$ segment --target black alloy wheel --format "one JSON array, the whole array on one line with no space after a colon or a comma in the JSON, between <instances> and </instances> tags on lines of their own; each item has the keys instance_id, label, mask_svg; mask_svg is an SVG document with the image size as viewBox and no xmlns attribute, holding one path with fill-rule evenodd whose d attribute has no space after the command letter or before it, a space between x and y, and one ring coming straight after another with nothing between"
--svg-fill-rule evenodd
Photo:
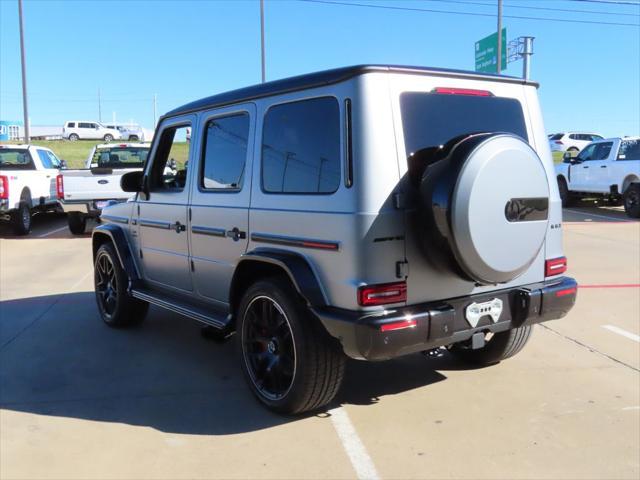
<instances>
[{"instance_id":1,"label":"black alloy wheel","mask_svg":"<svg viewBox=\"0 0 640 480\"><path fill-rule=\"evenodd\" d=\"M95 286L99 307L102 314L106 321L112 319L118 307L118 277L116 273L116 269L111 256L103 252L99 252L95 265Z\"/></svg>"},{"instance_id":2,"label":"black alloy wheel","mask_svg":"<svg viewBox=\"0 0 640 480\"><path fill-rule=\"evenodd\" d=\"M263 295L254 297L244 312L245 317L242 323L241 339L243 356L249 376L257 392L267 400L276 401L286 396L291 388L296 371L296 352L291 325L282 307L273 298Z\"/></svg>"}]
</instances>

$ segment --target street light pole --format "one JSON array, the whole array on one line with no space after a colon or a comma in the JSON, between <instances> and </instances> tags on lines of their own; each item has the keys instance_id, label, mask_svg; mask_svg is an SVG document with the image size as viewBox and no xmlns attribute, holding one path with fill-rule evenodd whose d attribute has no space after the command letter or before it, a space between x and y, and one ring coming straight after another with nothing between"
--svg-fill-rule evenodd
<instances>
[{"instance_id":1,"label":"street light pole","mask_svg":"<svg viewBox=\"0 0 640 480\"><path fill-rule=\"evenodd\" d=\"M98 108L99 120L100 124L102 122L101 117L101 92L99 87L98 89Z\"/></svg>"},{"instance_id":2,"label":"street light pole","mask_svg":"<svg viewBox=\"0 0 640 480\"><path fill-rule=\"evenodd\" d=\"M261 32L261 73L262 83L264 83L266 79L265 54L264 16L264 0L260 0L260 10Z\"/></svg>"},{"instance_id":3,"label":"street light pole","mask_svg":"<svg viewBox=\"0 0 640 480\"><path fill-rule=\"evenodd\" d=\"M29 120L27 96L26 73L24 38L23 17L22 0L18 0L19 18L19 23L21 55L22 82L23 98L24 133L24 139L25 143L30 143L30 135Z\"/></svg>"},{"instance_id":4,"label":"street light pole","mask_svg":"<svg viewBox=\"0 0 640 480\"><path fill-rule=\"evenodd\" d=\"M500 74L502 70L502 61L501 63L502 50L502 0L498 0L498 7L497 30L497 73Z\"/></svg>"}]
</instances>

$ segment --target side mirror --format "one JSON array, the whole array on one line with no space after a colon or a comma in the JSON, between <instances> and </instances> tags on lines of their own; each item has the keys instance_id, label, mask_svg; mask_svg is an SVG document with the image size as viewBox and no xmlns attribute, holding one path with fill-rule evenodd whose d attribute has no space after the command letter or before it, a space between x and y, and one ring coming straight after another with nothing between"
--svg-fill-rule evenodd
<instances>
[{"instance_id":1,"label":"side mirror","mask_svg":"<svg viewBox=\"0 0 640 480\"><path fill-rule=\"evenodd\" d=\"M581 161L577 160L577 156L572 155L572 153L567 151L567 152L564 153L563 158L563 162L566 163L574 164L575 163L581 163L579 162Z\"/></svg>"},{"instance_id":2,"label":"side mirror","mask_svg":"<svg viewBox=\"0 0 640 480\"><path fill-rule=\"evenodd\" d=\"M130 192L135 193L143 191L143 171L135 171L133 172L129 172L125 174L121 177L120 184L122 190L126 192Z\"/></svg>"},{"instance_id":3,"label":"side mirror","mask_svg":"<svg viewBox=\"0 0 640 480\"><path fill-rule=\"evenodd\" d=\"M59 169L67 169L68 167L68 165L66 161L67 160L61 159L60 158Z\"/></svg>"}]
</instances>

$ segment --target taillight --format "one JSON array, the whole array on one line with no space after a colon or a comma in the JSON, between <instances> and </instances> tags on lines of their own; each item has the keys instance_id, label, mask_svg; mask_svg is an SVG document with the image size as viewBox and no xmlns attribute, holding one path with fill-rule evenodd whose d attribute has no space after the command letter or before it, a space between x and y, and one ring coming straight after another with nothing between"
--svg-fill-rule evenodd
<instances>
[{"instance_id":1,"label":"taillight","mask_svg":"<svg viewBox=\"0 0 640 480\"><path fill-rule=\"evenodd\" d=\"M8 177L6 176L0 176L0 199L8 199L9 197L9 186Z\"/></svg>"},{"instance_id":2,"label":"taillight","mask_svg":"<svg viewBox=\"0 0 640 480\"><path fill-rule=\"evenodd\" d=\"M460 95L483 96L485 97L494 95L490 91L473 89L457 88L442 87L438 87L434 89L435 93L441 94Z\"/></svg>"},{"instance_id":3,"label":"taillight","mask_svg":"<svg viewBox=\"0 0 640 480\"><path fill-rule=\"evenodd\" d=\"M56 190L57 198L60 199L64 199L64 193L63 176L61 175L57 175L56 178Z\"/></svg>"},{"instance_id":4,"label":"taillight","mask_svg":"<svg viewBox=\"0 0 640 480\"><path fill-rule=\"evenodd\" d=\"M396 283L383 284L360 287L358 290L358 303L362 306L368 306L388 304L406 301L407 294L406 282L398 282Z\"/></svg>"},{"instance_id":5,"label":"taillight","mask_svg":"<svg viewBox=\"0 0 640 480\"><path fill-rule=\"evenodd\" d=\"M554 143L559 145L563 145L563 142L561 141L555 141Z\"/></svg>"},{"instance_id":6,"label":"taillight","mask_svg":"<svg viewBox=\"0 0 640 480\"><path fill-rule=\"evenodd\" d=\"M567 269L567 261L566 257L560 257L553 259L547 259L545 262L545 277L555 276L564 273Z\"/></svg>"}]
</instances>

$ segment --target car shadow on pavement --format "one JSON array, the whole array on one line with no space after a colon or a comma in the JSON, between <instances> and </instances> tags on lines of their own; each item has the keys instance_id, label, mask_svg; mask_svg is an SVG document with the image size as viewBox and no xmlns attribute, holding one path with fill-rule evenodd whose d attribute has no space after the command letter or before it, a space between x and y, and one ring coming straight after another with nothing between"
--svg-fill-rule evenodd
<instances>
[{"instance_id":1,"label":"car shadow on pavement","mask_svg":"<svg viewBox=\"0 0 640 480\"><path fill-rule=\"evenodd\" d=\"M626 215L623 207L619 206L613 206L590 200L584 200L563 209L563 222L568 223L640 223L640 220L632 218Z\"/></svg>"},{"instance_id":2,"label":"car shadow on pavement","mask_svg":"<svg viewBox=\"0 0 640 480\"><path fill-rule=\"evenodd\" d=\"M56 234L48 235L47 233L62 227L66 227L67 223L65 214L56 212L49 212L45 213L38 213L32 216L32 231L27 235L16 235L11 224L5 221L0 222L0 239L25 239L44 238L39 236L46 233L46 238L67 238L71 236L66 228L62 230L61 235Z\"/></svg>"},{"instance_id":3,"label":"car shadow on pavement","mask_svg":"<svg viewBox=\"0 0 640 480\"><path fill-rule=\"evenodd\" d=\"M112 329L103 324L96 310L93 291L3 301L0 305L0 409L42 415L151 427L163 432L208 435L228 435L264 429L305 418L280 416L267 411L252 396L244 381L233 341L222 344L203 339L198 325L164 310L151 308L146 320L140 326L124 329ZM381 363L348 362L346 383L335 401L342 404L372 404L384 396L422 387L446 379L438 370L457 369L461 367L446 354L432 361L421 355L413 355Z\"/></svg>"}]
</instances>

